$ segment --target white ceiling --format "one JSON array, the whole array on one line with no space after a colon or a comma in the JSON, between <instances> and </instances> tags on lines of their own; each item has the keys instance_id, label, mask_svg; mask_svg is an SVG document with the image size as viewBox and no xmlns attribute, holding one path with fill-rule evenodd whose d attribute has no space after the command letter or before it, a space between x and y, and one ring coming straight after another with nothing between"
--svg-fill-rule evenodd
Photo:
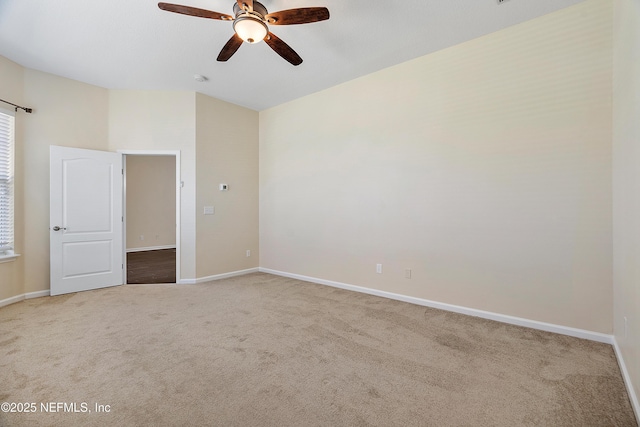
<instances>
[{"instance_id":1,"label":"white ceiling","mask_svg":"<svg viewBox=\"0 0 640 427\"><path fill-rule=\"evenodd\" d=\"M0 0L0 54L28 68L39 70L111 89L176 90L194 91L259 111L373 72L501 29L577 3L583 0L507 0L500 4L495 0L407 0L399 1L365 0L266 0L262 2L270 12L300 7L325 6L330 10L331 20L311 24L288 26L271 26L270 30L290 45L305 61L296 68L281 58L264 43L242 46L227 63L215 61L218 53L233 33L232 23L182 15L159 10L156 0ZM233 0L163 0L233 15ZM206 76L209 80L203 83L194 81L194 73Z\"/></svg>"}]
</instances>

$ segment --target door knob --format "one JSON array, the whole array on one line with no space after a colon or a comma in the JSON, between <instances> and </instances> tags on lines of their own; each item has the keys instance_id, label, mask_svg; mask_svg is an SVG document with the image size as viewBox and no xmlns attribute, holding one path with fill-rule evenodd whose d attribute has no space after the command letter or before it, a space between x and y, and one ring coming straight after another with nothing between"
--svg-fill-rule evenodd
<instances>
[{"instance_id":1,"label":"door knob","mask_svg":"<svg viewBox=\"0 0 640 427\"><path fill-rule=\"evenodd\" d=\"M54 231L66 230L66 228L62 228L58 226L55 226L52 228L53 230Z\"/></svg>"}]
</instances>

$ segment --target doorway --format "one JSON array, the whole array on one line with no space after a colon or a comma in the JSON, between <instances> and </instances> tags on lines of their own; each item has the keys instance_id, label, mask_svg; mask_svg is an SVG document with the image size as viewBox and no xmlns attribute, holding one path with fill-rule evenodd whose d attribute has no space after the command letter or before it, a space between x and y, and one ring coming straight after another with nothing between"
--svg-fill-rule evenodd
<instances>
[{"instance_id":1,"label":"doorway","mask_svg":"<svg viewBox=\"0 0 640 427\"><path fill-rule=\"evenodd\" d=\"M179 155L174 152L124 152L124 186L125 190L124 203L125 280L124 284L146 284L175 283L179 282L179 198Z\"/></svg>"}]
</instances>

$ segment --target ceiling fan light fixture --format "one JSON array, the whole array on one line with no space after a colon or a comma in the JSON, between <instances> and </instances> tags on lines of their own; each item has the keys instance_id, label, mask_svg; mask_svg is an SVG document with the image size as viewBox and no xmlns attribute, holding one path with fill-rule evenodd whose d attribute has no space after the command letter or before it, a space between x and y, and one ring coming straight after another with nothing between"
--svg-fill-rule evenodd
<instances>
[{"instance_id":1,"label":"ceiling fan light fixture","mask_svg":"<svg viewBox=\"0 0 640 427\"><path fill-rule=\"evenodd\" d=\"M330 18L329 10L325 7L308 7L284 10L273 13L269 13L266 7L256 0L235 0L233 4L233 12L235 17L218 12L182 5L166 3L158 3L159 8L166 11L180 14L217 20L233 20L234 33L224 46L218 55L217 61L225 62L232 57L244 42L251 44L258 43L263 40L278 55L294 66L300 65L304 60L286 43L269 31L269 25L292 25L313 23L326 20Z\"/></svg>"},{"instance_id":2,"label":"ceiling fan light fixture","mask_svg":"<svg viewBox=\"0 0 640 427\"><path fill-rule=\"evenodd\" d=\"M233 27L238 36L244 41L251 44L260 42L268 35L268 29L265 23L262 21L249 15L244 15L237 18L234 22Z\"/></svg>"}]
</instances>

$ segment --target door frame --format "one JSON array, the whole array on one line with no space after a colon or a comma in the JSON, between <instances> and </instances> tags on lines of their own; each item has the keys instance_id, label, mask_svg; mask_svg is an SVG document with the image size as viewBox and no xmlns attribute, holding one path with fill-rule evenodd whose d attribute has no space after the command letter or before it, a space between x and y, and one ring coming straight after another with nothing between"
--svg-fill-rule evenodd
<instances>
[{"instance_id":1,"label":"door frame","mask_svg":"<svg viewBox=\"0 0 640 427\"><path fill-rule=\"evenodd\" d=\"M127 175L126 160L127 156L174 156L176 161L175 166L176 204L175 202L176 210L176 284L180 284L181 280L180 271L181 249L180 251L181 243L181 218L180 214L181 210L181 191L182 185L180 167L180 150L130 150L125 149L116 151L123 156L123 242L122 248L124 265L123 274L123 284L127 285L127 267L126 244L127 217L126 215L127 209L126 205Z\"/></svg>"}]
</instances>

